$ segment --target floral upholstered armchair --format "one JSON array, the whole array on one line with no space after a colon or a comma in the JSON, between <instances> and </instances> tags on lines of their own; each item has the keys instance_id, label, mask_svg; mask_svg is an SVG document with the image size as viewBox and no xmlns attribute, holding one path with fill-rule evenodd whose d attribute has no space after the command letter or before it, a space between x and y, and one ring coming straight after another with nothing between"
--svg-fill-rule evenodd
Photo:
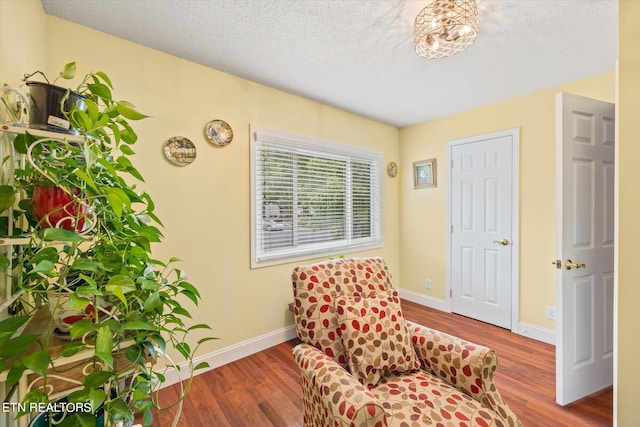
<instances>
[{"instance_id":1,"label":"floral upholstered armchair","mask_svg":"<svg viewBox=\"0 0 640 427\"><path fill-rule=\"evenodd\" d=\"M492 350L404 320L398 295L387 267L382 258L343 259L296 267L292 273L294 297L294 313L298 337L303 342L292 350L302 375L304 414L304 425L308 427L439 426L522 426L520 422L499 394L493 381L497 363L496 355Z\"/></svg>"}]
</instances>

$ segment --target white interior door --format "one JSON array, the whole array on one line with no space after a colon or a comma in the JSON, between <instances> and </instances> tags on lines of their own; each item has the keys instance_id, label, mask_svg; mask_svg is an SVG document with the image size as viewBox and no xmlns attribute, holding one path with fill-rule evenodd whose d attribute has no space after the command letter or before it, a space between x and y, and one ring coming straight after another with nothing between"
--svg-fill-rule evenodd
<instances>
[{"instance_id":1,"label":"white interior door","mask_svg":"<svg viewBox=\"0 0 640 427\"><path fill-rule=\"evenodd\" d=\"M515 129L450 142L450 157L452 161L450 176L450 305L453 312L506 328L512 329L514 310L513 298L517 298L517 173L519 130Z\"/></svg>"},{"instance_id":2,"label":"white interior door","mask_svg":"<svg viewBox=\"0 0 640 427\"><path fill-rule=\"evenodd\" d=\"M615 121L613 104L559 92L556 98L557 130L557 258L555 262L557 270L556 291L556 399L559 404L564 405L611 385L613 380L613 295L614 273L614 179Z\"/></svg>"}]
</instances>

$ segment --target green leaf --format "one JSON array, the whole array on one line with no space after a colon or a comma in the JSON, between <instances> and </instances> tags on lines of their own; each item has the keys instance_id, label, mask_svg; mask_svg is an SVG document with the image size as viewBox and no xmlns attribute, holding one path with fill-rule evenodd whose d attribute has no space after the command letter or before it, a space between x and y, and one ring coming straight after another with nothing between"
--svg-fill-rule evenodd
<instances>
[{"instance_id":1,"label":"green leaf","mask_svg":"<svg viewBox=\"0 0 640 427\"><path fill-rule=\"evenodd\" d=\"M113 275L109 280L105 286L105 290L113 294L119 298L124 304L128 304L124 295L125 294L134 290L135 290L135 284L130 276L124 275Z\"/></svg>"},{"instance_id":2,"label":"green leaf","mask_svg":"<svg viewBox=\"0 0 640 427\"><path fill-rule=\"evenodd\" d=\"M153 291L157 290L161 288L160 284L152 280L147 279L143 279L141 283L141 289L149 291Z\"/></svg>"},{"instance_id":3,"label":"green leaf","mask_svg":"<svg viewBox=\"0 0 640 427\"><path fill-rule=\"evenodd\" d=\"M123 326L123 330L154 330L155 328L151 325L149 323L138 320L133 320L135 321L130 321L124 324Z\"/></svg>"},{"instance_id":4,"label":"green leaf","mask_svg":"<svg viewBox=\"0 0 640 427\"><path fill-rule=\"evenodd\" d=\"M159 292L152 292L145 301L144 304L144 308L146 312L152 312L156 310L157 309L162 307L162 301L161 301Z\"/></svg>"},{"instance_id":5,"label":"green leaf","mask_svg":"<svg viewBox=\"0 0 640 427\"><path fill-rule=\"evenodd\" d=\"M70 342L62 346L61 352L62 350L62 356L65 357L70 357L76 354L85 348L85 344L81 342Z\"/></svg>"},{"instance_id":6,"label":"green leaf","mask_svg":"<svg viewBox=\"0 0 640 427\"><path fill-rule=\"evenodd\" d=\"M0 185L0 212L1 212L9 208L14 205L15 199L15 193L13 187L8 185Z\"/></svg>"},{"instance_id":7,"label":"green leaf","mask_svg":"<svg viewBox=\"0 0 640 427\"><path fill-rule=\"evenodd\" d=\"M76 292L70 294L69 298L70 308L74 310L83 310L91 303L90 299L83 297L79 296L76 289Z\"/></svg>"},{"instance_id":8,"label":"green leaf","mask_svg":"<svg viewBox=\"0 0 640 427\"><path fill-rule=\"evenodd\" d=\"M4 344L0 350L0 356L5 358L9 358L17 356L21 354L27 350L39 337L38 335L34 334L27 334L25 335L20 335L16 337L10 339Z\"/></svg>"},{"instance_id":9,"label":"green leaf","mask_svg":"<svg viewBox=\"0 0 640 427\"><path fill-rule=\"evenodd\" d=\"M94 74L101 79L111 88L113 88L113 86L109 78L104 72L100 71L96 72Z\"/></svg>"},{"instance_id":10,"label":"green leaf","mask_svg":"<svg viewBox=\"0 0 640 427\"><path fill-rule=\"evenodd\" d=\"M17 153L22 154L26 154L28 150L29 142L27 137L28 136L20 134L22 135L17 135L14 139L14 147Z\"/></svg>"},{"instance_id":11,"label":"green leaf","mask_svg":"<svg viewBox=\"0 0 640 427\"><path fill-rule=\"evenodd\" d=\"M175 307L173 311L174 314L182 316L187 318L191 318L192 317L190 313L188 311L181 307Z\"/></svg>"},{"instance_id":12,"label":"green leaf","mask_svg":"<svg viewBox=\"0 0 640 427\"><path fill-rule=\"evenodd\" d=\"M137 111L134 105L127 101L118 101L116 104L117 110L121 115L127 119L132 120L139 120L149 117Z\"/></svg>"},{"instance_id":13,"label":"green leaf","mask_svg":"<svg viewBox=\"0 0 640 427\"><path fill-rule=\"evenodd\" d=\"M69 115L67 116L72 124L77 128L88 129L92 129L92 123L87 113L83 111L77 109L73 109Z\"/></svg>"},{"instance_id":14,"label":"green leaf","mask_svg":"<svg viewBox=\"0 0 640 427\"><path fill-rule=\"evenodd\" d=\"M188 332L189 331L197 329L211 329L211 327L209 325L205 324L197 324L188 328Z\"/></svg>"},{"instance_id":15,"label":"green leaf","mask_svg":"<svg viewBox=\"0 0 640 427\"><path fill-rule=\"evenodd\" d=\"M92 123L96 123L98 119L99 115L99 111L98 106L95 102L89 99L85 102L86 106L86 110L88 117ZM93 125L91 125L91 129L92 128L96 127Z\"/></svg>"},{"instance_id":16,"label":"green leaf","mask_svg":"<svg viewBox=\"0 0 640 427\"><path fill-rule=\"evenodd\" d=\"M126 420L133 421L133 415L129 407L121 396L106 403L106 412L111 416L112 420ZM125 421L123 424L126 425L130 425Z\"/></svg>"},{"instance_id":17,"label":"green leaf","mask_svg":"<svg viewBox=\"0 0 640 427\"><path fill-rule=\"evenodd\" d=\"M77 169L72 173L86 183L90 188L97 192L98 190L95 183L92 178L83 171L79 169Z\"/></svg>"},{"instance_id":18,"label":"green leaf","mask_svg":"<svg viewBox=\"0 0 640 427\"><path fill-rule=\"evenodd\" d=\"M110 88L107 85L100 83L87 84L87 89L94 95L104 100L110 101L112 100L112 96Z\"/></svg>"},{"instance_id":19,"label":"green leaf","mask_svg":"<svg viewBox=\"0 0 640 427\"><path fill-rule=\"evenodd\" d=\"M202 369L208 368L211 366L206 362L200 362L199 364L195 366L193 370L196 371Z\"/></svg>"},{"instance_id":20,"label":"green leaf","mask_svg":"<svg viewBox=\"0 0 640 427\"><path fill-rule=\"evenodd\" d=\"M192 292L185 290L184 290L179 293L186 295L196 306L198 303L198 298Z\"/></svg>"},{"instance_id":21,"label":"green leaf","mask_svg":"<svg viewBox=\"0 0 640 427\"><path fill-rule=\"evenodd\" d=\"M27 369L21 361L15 361L12 366L7 375L6 386L9 390L22 378L24 371Z\"/></svg>"},{"instance_id":22,"label":"green leaf","mask_svg":"<svg viewBox=\"0 0 640 427\"><path fill-rule=\"evenodd\" d=\"M86 271L98 271L99 267L98 263L90 259L82 258L76 258L71 265L71 269L75 270Z\"/></svg>"},{"instance_id":23,"label":"green leaf","mask_svg":"<svg viewBox=\"0 0 640 427\"><path fill-rule=\"evenodd\" d=\"M55 266L51 261L47 260L43 260L38 263L35 267L29 274L38 273L42 273L47 274L53 272L55 268Z\"/></svg>"},{"instance_id":24,"label":"green leaf","mask_svg":"<svg viewBox=\"0 0 640 427\"><path fill-rule=\"evenodd\" d=\"M51 360L48 351L42 350L31 353L23 358L23 362L26 367L36 373L44 377L46 374L50 364Z\"/></svg>"},{"instance_id":25,"label":"green leaf","mask_svg":"<svg viewBox=\"0 0 640 427\"><path fill-rule=\"evenodd\" d=\"M36 254L31 257L31 263L37 263L43 260L48 260L53 263L57 262L59 257L57 248L52 246L48 246L39 250Z\"/></svg>"},{"instance_id":26,"label":"green leaf","mask_svg":"<svg viewBox=\"0 0 640 427\"><path fill-rule=\"evenodd\" d=\"M206 337L199 340L198 340L197 344L199 345L205 342L217 340L220 338L210 337Z\"/></svg>"},{"instance_id":27,"label":"green leaf","mask_svg":"<svg viewBox=\"0 0 640 427\"><path fill-rule=\"evenodd\" d=\"M120 148L120 150L123 154L128 155L134 155L135 153L131 147L127 145L122 145Z\"/></svg>"},{"instance_id":28,"label":"green leaf","mask_svg":"<svg viewBox=\"0 0 640 427\"><path fill-rule=\"evenodd\" d=\"M15 333L19 328L32 318L32 316L19 316L15 317L11 317L0 321L0 342L3 338L4 335L9 337Z\"/></svg>"},{"instance_id":29,"label":"green leaf","mask_svg":"<svg viewBox=\"0 0 640 427\"><path fill-rule=\"evenodd\" d=\"M146 426L151 426L153 422L153 414L151 408L146 408L143 414L143 426L148 427Z\"/></svg>"},{"instance_id":30,"label":"green leaf","mask_svg":"<svg viewBox=\"0 0 640 427\"><path fill-rule=\"evenodd\" d=\"M9 259L4 255L0 255L0 269L6 269L10 264Z\"/></svg>"},{"instance_id":31,"label":"green leaf","mask_svg":"<svg viewBox=\"0 0 640 427\"><path fill-rule=\"evenodd\" d=\"M124 191L118 188L110 188L106 190L106 197L116 216L120 218L125 207L130 209L131 203L129 198Z\"/></svg>"},{"instance_id":32,"label":"green leaf","mask_svg":"<svg viewBox=\"0 0 640 427\"><path fill-rule=\"evenodd\" d=\"M39 236L42 240L52 242L50 241L71 242L81 242L86 240L85 238L77 234L72 231L60 228L46 228L39 231Z\"/></svg>"},{"instance_id":33,"label":"green leaf","mask_svg":"<svg viewBox=\"0 0 640 427\"><path fill-rule=\"evenodd\" d=\"M100 407L104 403L106 395L103 388L92 388L89 393L90 399L89 398L92 408L93 412L97 411Z\"/></svg>"},{"instance_id":34,"label":"green leaf","mask_svg":"<svg viewBox=\"0 0 640 427\"><path fill-rule=\"evenodd\" d=\"M110 380L114 373L111 371L101 371L97 370L92 372L84 378L82 382L85 387L91 389L95 389L102 386ZM109 355L111 352L109 350Z\"/></svg>"},{"instance_id":35,"label":"green leaf","mask_svg":"<svg viewBox=\"0 0 640 427\"><path fill-rule=\"evenodd\" d=\"M76 71L76 63L74 62L70 62L65 65L63 69L59 74L60 77L64 79L69 80L75 77Z\"/></svg>"},{"instance_id":36,"label":"green leaf","mask_svg":"<svg viewBox=\"0 0 640 427\"><path fill-rule=\"evenodd\" d=\"M181 342L175 345L176 349L186 358L184 359L190 359L191 355L191 350L189 345L185 342Z\"/></svg>"},{"instance_id":37,"label":"green leaf","mask_svg":"<svg viewBox=\"0 0 640 427\"><path fill-rule=\"evenodd\" d=\"M111 368L113 369L114 360L112 355L113 347L113 340L110 328L104 327L98 328L97 333L95 348L95 354Z\"/></svg>"},{"instance_id":38,"label":"green leaf","mask_svg":"<svg viewBox=\"0 0 640 427\"><path fill-rule=\"evenodd\" d=\"M88 320L84 319L79 321L72 324L70 328L70 333L71 339L79 339L87 333L94 331L96 327L93 323Z\"/></svg>"},{"instance_id":39,"label":"green leaf","mask_svg":"<svg viewBox=\"0 0 640 427\"><path fill-rule=\"evenodd\" d=\"M178 286L191 293L197 297L198 298L200 298L200 295L198 291L193 285L188 282L184 281L179 281Z\"/></svg>"},{"instance_id":40,"label":"green leaf","mask_svg":"<svg viewBox=\"0 0 640 427\"><path fill-rule=\"evenodd\" d=\"M133 363L144 363L145 359L145 357L144 353L140 347L133 345L129 347L128 347L125 354L127 358L127 360L131 361Z\"/></svg>"}]
</instances>

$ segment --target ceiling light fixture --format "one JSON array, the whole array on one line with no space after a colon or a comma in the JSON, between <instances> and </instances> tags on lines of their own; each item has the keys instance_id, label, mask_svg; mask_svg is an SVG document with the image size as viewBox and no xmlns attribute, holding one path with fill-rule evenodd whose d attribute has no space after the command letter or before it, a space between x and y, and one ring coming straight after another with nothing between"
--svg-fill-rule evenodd
<instances>
[{"instance_id":1,"label":"ceiling light fixture","mask_svg":"<svg viewBox=\"0 0 640 427\"><path fill-rule=\"evenodd\" d=\"M475 41L478 30L478 19L477 4L475 0L435 0L420 11L415 20L414 33L414 38L416 53L420 56L428 58L441 58L453 55L464 50Z\"/></svg>"}]
</instances>

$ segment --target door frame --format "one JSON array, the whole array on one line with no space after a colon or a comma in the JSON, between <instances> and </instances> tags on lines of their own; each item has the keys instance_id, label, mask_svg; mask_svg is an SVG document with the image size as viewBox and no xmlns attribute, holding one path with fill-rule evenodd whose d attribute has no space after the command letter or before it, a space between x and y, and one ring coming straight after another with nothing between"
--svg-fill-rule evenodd
<instances>
[{"instance_id":1,"label":"door frame","mask_svg":"<svg viewBox=\"0 0 640 427\"><path fill-rule=\"evenodd\" d=\"M446 281L445 305L448 312L452 312L451 294L452 286L451 282L452 272L452 238L451 234L452 224L452 181L453 147L455 146L508 136L512 137L512 195L511 214L512 218L511 241L512 248L511 267L511 331L515 333L519 332L519 200L519 164L520 128L514 128L506 130L488 133L449 141L447 149L448 164L447 171L447 210L446 243Z\"/></svg>"}]
</instances>

